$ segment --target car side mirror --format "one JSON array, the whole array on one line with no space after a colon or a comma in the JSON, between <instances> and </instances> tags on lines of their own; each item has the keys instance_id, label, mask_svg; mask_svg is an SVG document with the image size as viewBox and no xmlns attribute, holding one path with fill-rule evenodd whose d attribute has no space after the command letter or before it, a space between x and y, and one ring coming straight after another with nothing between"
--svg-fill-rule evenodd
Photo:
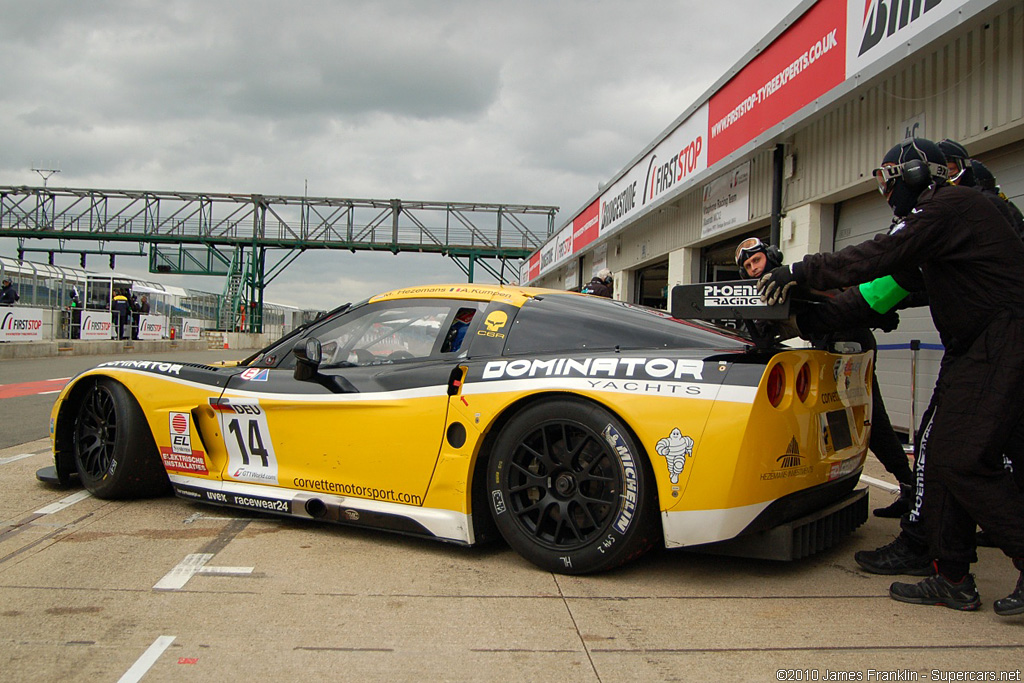
<instances>
[{"instance_id":1,"label":"car side mirror","mask_svg":"<svg viewBox=\"0 0 1024 683\"><path fill-rule=\"evenodd\" d=\"M315 336L305 340L301 340L294 345L293 352L296 358L296 363L294 371L294 378L299 381L309 381L318 375L320 365L322 361L322 349L320 341Z\"/></svg>"}]
</instances>

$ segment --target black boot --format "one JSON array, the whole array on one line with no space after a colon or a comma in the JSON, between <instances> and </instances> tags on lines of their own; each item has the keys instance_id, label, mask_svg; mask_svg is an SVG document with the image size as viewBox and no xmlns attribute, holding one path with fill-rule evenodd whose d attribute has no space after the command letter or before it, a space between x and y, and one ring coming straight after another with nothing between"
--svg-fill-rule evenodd
<instances>
[{"instance_id":1,"label":"black boot","mask_svg":"<svg viewBox=\"0 0 1024 683\"><path fill-rule=\"evenodd\" d=\"M912 507L914 496L914 487L902 484L900 484L900 491L899 495L895 501L886 507L878 508L873 510L873 514L878 517L885 518L898 518L909 511Z\"/></svg>"},{"instance_id":2,"label":"black boot","mask_svg":"<svg viewBox=\"0 0 1024 683\"><path fill-rule=\"evenodd\" d=\"M995 601L993 607L996 614L1002 616L1008 616L1024 614L1024 559L1014 559L1014 566L1021 571L1015 589L1009 596Z\"/></svg>"},{"instance_id":3,"label":"black boot","mask_svg":"<svg viewBox=\"0 0 1024 683\"><path fill-rule=\"evenodd\" d=\"M871 573L887 575L905 574L915 576L928 576L933 573L932 560L927 550L921 550L912 546L901 533L894 541L873 551L858 551L854 556L855 561L864 569Z\"/></svg>"},{"instance_id":4,"label":"black boot","mask_svg":"<svg viewBox=\"0 0 1024 683\"><path fill-rule=\"evenodd\" d=\"M916 604L944 606L953 609L965 611L977 610L981 604L973 576L968 573L958 582L954 582L936 570L935 574L915 584L901 583L892 583L889 593L891 598L898 601Z\"/></svg>"}]
</instances>

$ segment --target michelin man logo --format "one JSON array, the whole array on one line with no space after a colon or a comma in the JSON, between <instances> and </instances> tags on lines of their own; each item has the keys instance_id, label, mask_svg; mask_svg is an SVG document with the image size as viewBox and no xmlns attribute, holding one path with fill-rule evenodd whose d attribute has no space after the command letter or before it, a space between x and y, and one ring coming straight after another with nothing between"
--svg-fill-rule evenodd
<instances>
[{"instance_id":1,"label":"michelin man logo","mask_svg":"<svg viewBox=\"0 0 1024 683\"><path fill-rule=\"evenodd\" d=\"M666 459L671 482L678 483L679 475L684 469L687 457L691 455L694 443L691 437L683 436L679 428L674 428L668 437L660 439L655 446L655 451Z\"/></svg>"}]
</instances>

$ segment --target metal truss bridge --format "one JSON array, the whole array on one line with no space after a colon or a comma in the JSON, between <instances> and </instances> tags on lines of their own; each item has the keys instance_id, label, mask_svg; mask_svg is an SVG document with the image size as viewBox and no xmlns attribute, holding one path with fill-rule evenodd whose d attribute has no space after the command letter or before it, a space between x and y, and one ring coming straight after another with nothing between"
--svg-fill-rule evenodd
<instances>
[{"instance_id":1,"label":"metal truss bridge","mask_svg":"<svg viewBox=\"0 0 1024 683\"><path fill-rule=\"evenodd\" d=\"M234 329L243 309L249 306L248 330L261 331L263 289L306 249L335 249L435 253L452 258L472 282L478 265L501 282L519 274L518 266L506 262L524 258L536 251L554 230L555 206L338 198L276 195L0 186L0 237L17 237L20 251L144 256L147 246L150 272L227 276L218 323L223 329ZM28 240L56 240L56 246L32 246ZM71 246L81 241L98 242L98 248ZM117 250L122 243L135 243L136 251ZM266 259L271 252L280 258L268 268Z\"/></svg>"}]
</instances>

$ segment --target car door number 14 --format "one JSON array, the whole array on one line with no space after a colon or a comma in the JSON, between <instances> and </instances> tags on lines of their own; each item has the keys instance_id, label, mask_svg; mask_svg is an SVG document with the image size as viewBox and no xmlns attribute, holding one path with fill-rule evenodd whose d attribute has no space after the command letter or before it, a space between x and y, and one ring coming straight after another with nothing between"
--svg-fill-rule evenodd
<instances>
[{"instance_id":1,"label":"car door number 14","mask_svg":"<svg viewBox=\"0 0 1024 683\"><path fill-rule=\"evenodd\" d=\"M265 413L257 400L242 400L232 399L226 410L222 408L219 412L221 431L229 458L227 477L236 480L267 484L278 484L278 465Z\"/></svg>"}]
</instances>

